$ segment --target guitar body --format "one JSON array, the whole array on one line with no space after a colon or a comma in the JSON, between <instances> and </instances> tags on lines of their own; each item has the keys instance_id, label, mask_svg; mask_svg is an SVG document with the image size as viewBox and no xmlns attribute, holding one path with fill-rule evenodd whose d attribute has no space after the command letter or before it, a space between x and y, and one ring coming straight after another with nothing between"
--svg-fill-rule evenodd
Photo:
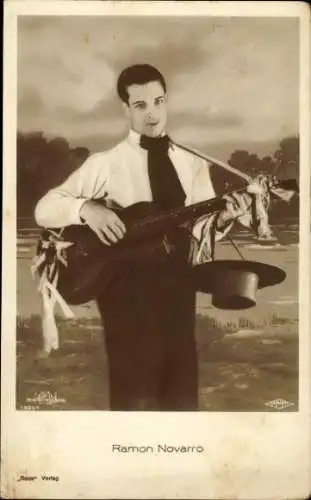
<instances>
[{"instance_id":1,"label":"guitar body","mask_svg":"<svg viewBox=\"0 0 311 500\"><path fill-rule=\"evenodd\" d=\"M123 239L110 246L103 244L95 233L86 225L74 225L65 227L62 236L64 240L73 243L66 251L67 267L60 262L59 272L58 291L69 304L76 305L88 302L94 299L97 295L108 287L111 280L118 274L130 269L147 267L156 263L164 263L169 262L171 249L167 236L168 232L173 236L174 230L159 226L152 225L152 232L148 233L148 228L144 231L137 231L137 223L143 222L146 218L150 219L161 213L153 202L141 202L118 211L118 215L126 226L127 231ZM178 229L190 241L189 231Z\"/></svg>"}]
</instances>

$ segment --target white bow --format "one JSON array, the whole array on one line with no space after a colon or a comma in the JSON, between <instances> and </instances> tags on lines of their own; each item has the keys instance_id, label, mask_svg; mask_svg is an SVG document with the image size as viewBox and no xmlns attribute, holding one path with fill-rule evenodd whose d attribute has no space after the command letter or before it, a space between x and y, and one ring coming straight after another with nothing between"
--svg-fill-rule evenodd
<instances>
[{"instance_id":1,"label":"white bow","mask_svg":"<svg viewBox=\"0 0 311 500\"><path fill-rule=\"evenodd\" d=\"M43 241L42 244L43 253L34 257L31 267L31 273L34 279L39 267L46 261L46 252L52 243L55 249L55 257L52 263L44 266L39 282L38 291L41 293L43 310L42 315L42 331L43 343L42 350L44 354L48 354L53 350L59 349L59 333L56 322L55 315L55 307L58 302L65 317L71 319L75 317L74 313L60 294L57 289L58 277L59 277L58 262L60 262L67 267L67 262L63 252L74 243L52 239L49 241Z\"/></svg>"}]
</instances>

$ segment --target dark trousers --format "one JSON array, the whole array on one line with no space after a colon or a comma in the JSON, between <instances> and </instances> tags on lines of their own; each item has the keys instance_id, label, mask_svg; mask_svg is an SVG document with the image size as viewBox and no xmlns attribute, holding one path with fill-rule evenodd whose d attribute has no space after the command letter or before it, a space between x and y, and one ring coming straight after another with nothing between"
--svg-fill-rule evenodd
<instances>
[{"instance_id":1,"label":"dark trousers","mask_svg":"<svg viewBox=\"0 0 311 500\"><path fill-rule=\"evenodd\" d=\"M183 266L178 264L174 267L163 265L133 270L115 278L105 293L99 297L97 303L103 321L109 369L110 410L196 410L198 405L198 372L195 336L195 291Z\"/></svg>"}]
</instances>

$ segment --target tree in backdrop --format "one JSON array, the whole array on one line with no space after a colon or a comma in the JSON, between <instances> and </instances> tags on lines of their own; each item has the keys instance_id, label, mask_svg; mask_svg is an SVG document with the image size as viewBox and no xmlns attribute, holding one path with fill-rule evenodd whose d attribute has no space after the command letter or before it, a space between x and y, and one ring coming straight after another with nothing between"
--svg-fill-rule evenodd
<instances>
[{"instance_id":1,"label":"tree in backdrop","mask_svg":"<svg viewBox=\"0 0 311 500\"><path fill-rule=\"evenodd\" d=\"M294 178L299 186L300 166L300 156L299 137L294 136L283 139L280 144L274 155L274 160L276 164L276 176L278 180L290 179ZM272 211L272 221L285 218L292 217L299 219L299 197L298 194L287 204L281 203L274 199L274 205Z\"/></svg>"},{"instance_id":2,"label":"tree in backdrop","mask_svg":"<svg viewBox=\"0 0 311 500\"><path fill-rule=\"evenodd\" d=\"M71 148L67 140L61 137L47 139L43 132L19 133L17 135L17 208L19 217L25 216L29 217L33 216L34 207L38 200L51 188L59 184L73 171L86 160L91 152L85 146ZM294 136L283 139L273 155L259 158L257 154L251 153L245 150L235 150L227 162L239 170L253 176L261 172L270 173L281 179L290 178L296 175L299 182L299 137ZM212 165L211 173L216 192L219 195L245 186L245 181L221 168ZM274 213L280 216L290 213L297 216L299 204L296 196L287 208L284 203L274 203Z\"/></svg>"},{"instance_id":3,"label":"tree in backdrop","mask_svg":"<svg viewBox=\"0 0 311 500\"><path fill-rule=\"evenodd\" d=\"M47 139L42 132L38 132L24 133L18 132L17 137L17 212L19 217L28 217L33 215L35 205L40 198L51 188L60 183L86 159L89 155L89 150L84 147L71 148L66 140L61 137L56 137L51 139Z\"/></svg>"},{"instance_id":4,"label":"tree in backdrop","mask_svg":"<svg viewBox=\"0 0 311 500\"><path fill-rule=\"evenodd\" d=\"M240 170L253 176L259 173L263 173L275 175L279 179L286 179L296 177L299 181L299 138L295 136L283 139L279 144L279 147L272 156L266 156L261 159L255 154L252 154L244 150L237 150L232 153L228 163Z\"/></svg>"},{"instance_id":5,"label":"tree in backdrop","mask_svg":"<svg viewBox=\"0 0 311 500\"><path fill-rule=\"evenodd\" d=\"M278 178L282 179L291 178L295 175L298 183L299 181L299 173L300 169L299 154L299 137L289 137L284 139L280 142L280 146L275 153L274 158L277 165L277 170Z\"/></svg>"},{"instance_id":6,"label":"tree in backdrop","mask_svg":"<svg viewBox=\"0 0 311 500\"><path fill-rule=\"evenodd\" d=\"M228 161L229 164L238 170L253 177L259 173L272 174L279 180L295 178L299 185L299 136L290 136L281 140L276 150L272 155L261 158L256 154L241 149L233 151ZM245 181L241 178L213 164L211 172L213 182L217 195L221 195L225 192L228 192L245 187ZM295 195L289 203L285 203L274 197L272 199L271 208L270 212L272 221L292 217L298 218L299 214L299 196Z\"/></svg>"}]
</instances>

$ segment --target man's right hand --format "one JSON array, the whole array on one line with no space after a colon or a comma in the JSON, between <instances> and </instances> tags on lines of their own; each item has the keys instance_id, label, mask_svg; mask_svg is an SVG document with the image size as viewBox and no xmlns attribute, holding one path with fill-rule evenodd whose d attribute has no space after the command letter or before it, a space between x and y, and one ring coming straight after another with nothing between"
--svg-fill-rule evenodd
<instances>
[{"instance_id":1,"label":"man's right hand","mask_svg":"<svg viewBox=\"0 0 311 500\"><path fill-rule=\"evenodd\" d=\"M82 206L80 212L80 216L86 223L97 235L102 242L107 245L110 245L117 242L122 239L126 231L126 227L122 221L114 211L107 208L92 200L87 200Z\"/></svg>"}]
</instances>

